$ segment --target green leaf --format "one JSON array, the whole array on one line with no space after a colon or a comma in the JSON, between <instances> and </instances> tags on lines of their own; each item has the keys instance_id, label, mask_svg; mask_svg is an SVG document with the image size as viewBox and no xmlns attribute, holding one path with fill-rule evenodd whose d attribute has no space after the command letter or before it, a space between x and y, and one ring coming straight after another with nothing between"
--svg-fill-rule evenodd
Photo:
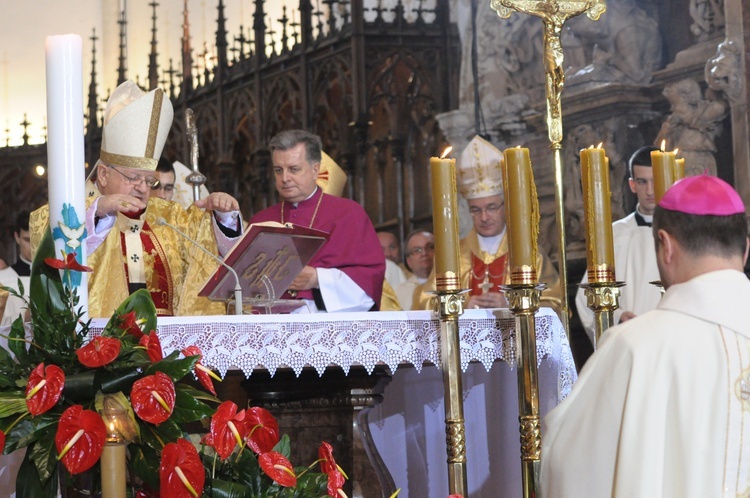
<instances>
[{"instance_id":1,"label":"green leaf","mask_svg":"<svg viewBox=\"0 0 750 498\"><path fill-rule=\"evenodd\" d=\"M174 423L182 424L196 421L205 418L211 417L216 410L198 399L195 395L198 391L191 388L177 385L176 388L176 395L175 408L170 418Z\"/></svg>"},{"instance_id":2,"label":"green leaf","mask_svg":"<svg viewBox=\"0 0 750 498\"><path fill-rule=\"evenodd\" d=\"M159 454L154 449L141 445L129 445L130 458L129 461L129 467L133 472L136 475L150 487L153 489L158 489L160 484L159 474L158 470L160 465L160 459Z\"/></svg>"},{"instance_id":3,"label":"green leaf","mask_svg":"<svg viewBox=\"0 0 750 498\"><path fill-rule=\"evenodd\" d=\"M60 258L55 253L54 241L48 228L38 248L31 266L30 289L30 302L35 303L38 311L47 316L51 316L57 313L71 313L64 291L59 270L52 268L44 262L44 258Z\"/></svg>"},{"instance_id":4,"label":"green leaf","mask_svg":"<svg viewBox=\"0 0 750 498\"><path fill-rule=\"evenodd\" d=\"M108 322L104 329L105 333L115 329L115 320L119 320L119 317L131 311L135 311L137 319L146 319L142 329L147 335L152 330L156 330L157 320L157 315L155 307L149 292L145 289L140 289L128 296L118 308L113 316Z\"/></svg>"},{"instance_id":5,"label":"green leaf","mask_svg":"<svg viewBox=\"0 0 750 498\"><path fill-rule=\"evenodd\" d=\"M252 495L247 487L238 483L216 479L211 480L210 498L252 498Z\"/></svg>"},{"instance_id":6,"label":"green leaf","mask_svg":"<svg viewBox=\"0 0 750 498\"><path fill-rule=\"evenodd\" d=\"M47 481L53 474L58 464L56 450L53 439L42 438L27 448L27 454L34 463L41 481ZM50 434L53 438L54 433Z\"/></svg>"},{"instance_id":7,"label":"green leaf","mask_svg":"<svg viewBox=\"0 0 750 498\"><path fill-rule=\"evenodd\" d=\"M179 426L170 419L156 426L145 422L139 421L142 444L146 445L159 452L167 443L174 442L183 436L183 432Z\"/></svg>"},{"instance_id":8,"label":"green leaf","mask_svg":"<svg viewBox=\"0 0 750 498\"><path fill-rule=\"evenodd\" d=\"M31 419L26 419L20 422L6 437L6 453L10 453L16 449L26 447L37 441L41 441L51 447L54 447L54 436L61 411L52 411Z\"/></svg>"},{"instance_id":9,"label":"green leaf","mask_svg":"<svg viewBox=\"0 0 750 498\"><path fill-rule=\"evenodd\" d=\"M290 439L288 435L284 434L279 441L272 450L281 454L289 460L291 451L290 448Z\"/></svg>"},{"instance_id":10,"label":"green leaf","mask_svg":"<svg viewBox=\"0 0 750 498\"><path fill-rule=\"evenodd\" d=\"M142 377L143 373L139 367L135 366L126 369L108 370L99 373L100 388L103 393L130 392L132 386L135 381Z\"/></svg>"},{"instance_id":11,"label":"green leaf","mask_svg":"<svg viewBox=\"0 0 750 498\"><path fill-rule=\"evenodd\" d=\"M169 356L158 362L151 365L146 371L147 375L153 374L157 371L160 371L168 375L176 382L192 371L198 360L198 356L192 356L181 359L177 359L181 353L179 351L175 351L169 355Z\"/></svg>"},{"instance_id":12,"label":"green leaf","mask_svg":"<svg viewBox=\"0 0 750 498\"><path fill-rule=\"evenodd\" d=\"M64 384L63 395L68 399L76 403L83 403L90 402L94 397L98 389L97 384L97 374L96 370L88 370L83 372L71 375L66 375Z\"/></svg>"},{"instance_id":13,"label":"green leaf","mask_svg":"<svg viewBox=\"0 0 750 498\"><path fill-rule=\"evenodd\" d=\"M29 498L50 497L57 496L59 478L57 470L52 474L51 478L44 483L40 477L36 467L27 452L24 458L18 472L16 479L16 498Z\"/></svg>"},{"instance_id":14,"label":"green leaf","mask_svg":"<svg viewBox=\"0 0 750 498\"><path fill-rule=\"evenodd\" d=\"M24 394L21 392L12 393L4 392L0 394L0 418L4 418L13 415L23 413L28 411Z\"/></svg>"},{"instance_id":15,"label":"green leaf","mask_svg":"<svg viewBox=\"0 0 750 498\"><path fill-rule=\"evenodd\" d=\"M22 365L23 364L28 363L27 344L25 337L25 328L23 323L23 319L19 316L12 324L8 337L8 347ZM36 366L35 364L32 368Z\"/></svg>"}]
</instances>

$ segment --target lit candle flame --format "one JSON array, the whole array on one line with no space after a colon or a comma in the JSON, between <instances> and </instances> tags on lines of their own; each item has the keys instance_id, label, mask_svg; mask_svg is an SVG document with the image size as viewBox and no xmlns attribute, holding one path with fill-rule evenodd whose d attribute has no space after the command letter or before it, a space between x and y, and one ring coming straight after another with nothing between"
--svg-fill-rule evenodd
<instances>
[{"instance_id":1,"label":"lit candle flame","mask_svg":"<svg viewBox=\"0 0 750 498\"><path fill-rule=\"evenodd\" d=\"M600 142L597 146L596 148L600 149L601 147L602 149L603 142Z\"/></svg>"},{"instance_id":2,"label":"lit candle flame","mask_svg":"<svg viewBox=\"0 0 750 498\"><path fill-rule=\"evenodd\" d=\"M679 148L675 148L677 149L674 149L673 154L677 155L678 151L679 153Z\"/></svg>"},{"instance_id":3,"label":"lit candle flame","mask_svg":"<svg viewBox=\"0 0 750 498\"><path fill-rule=\"evenodd\" d=\"M664 138L661 143L661 151L664 152L666 151L666 141Z\"/></svg>"},{"instance_id":4,"label":"lit candle flame","mask_svg":"<svg viewBox=\"0 0 750 498\"><path fill-rule=\"evenodd\" d=\"M452 150L452 146L448 146L442 153L440 156L440 159L444 159Z\"/></svg>"}]
</instances>

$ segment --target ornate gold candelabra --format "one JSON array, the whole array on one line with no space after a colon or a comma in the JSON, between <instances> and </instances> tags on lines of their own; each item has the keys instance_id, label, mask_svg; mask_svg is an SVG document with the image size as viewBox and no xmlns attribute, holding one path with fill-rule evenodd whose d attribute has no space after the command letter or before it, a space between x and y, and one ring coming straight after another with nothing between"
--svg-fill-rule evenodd
<instances>
[{"instance_id":1,"label":"ornate gold candelabra","mask_svg":"<svg viewBox=\"0 0 750 498\"><path fill-rule=\"evenodd\" d=\"M442 289L438 285L436 305L440 323L441 366L443 374L446 441L449 487L450 494L458 494L467 497L466 445L465 424L463 409L463 397L459 331L458 319L463 312L463 305L462 290Z\"/></svg>"},{"instance_id":2,"label":"ornate gold candelabra","mask_svg":"<svg viewBox=\"0 0 750 498\"><path fill-rule=\"evenodd\" d=\"M610 281L612 282L598 282L581 284L587 299L587 306L594 312L595 322L594 350L597 347L602 333L610 327L614 325L614 311L619 308L620 287L625 286L624 282Z\"/></svg>"},{"instance_id":3,"label":"ornate gold candelabra","mask_svg":"<svg viewBox=\"0 0 750 498\"><path fill-rule=\"evenodd\" d=\"M538 472L541 455L541 428L540 424L537 363L535 325L535 314L539 307L542 290L547 286L543 283L508 284L501 287L509 301L509 308L514 315L518 364L517 373L521 453L523 497L528 498L538 496Z\"/></svg>"},{"instance_id":4,"label":"ornate gold candelabra","mask_svg":"<svg viewBox=\"0 0 750 498\"><path fill-rule=\"evenodd\" d=\"M547 103L547 122L550 147L553 151L556 207L556 221L559 237L558 260L562 290L562 320L567 334L569 334L567 284L566 246L563 189L562 143L563 133L561 102L561 95L564 83L563 51L561 44L561 33L564 22L568 19L584 13L592 20L597 20L606 9L604 0L491 0L491 7L501 18L508 18L514 11L542 18L544 28L543 35L544 49L545 87Z\"/></svg>"}]
</instances>

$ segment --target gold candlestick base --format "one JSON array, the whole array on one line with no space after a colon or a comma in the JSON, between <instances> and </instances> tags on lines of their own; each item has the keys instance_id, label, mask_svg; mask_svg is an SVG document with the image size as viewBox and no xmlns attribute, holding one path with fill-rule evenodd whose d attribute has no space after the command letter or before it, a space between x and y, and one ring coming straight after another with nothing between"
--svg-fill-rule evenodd
<instances>
[{"instance_id":1,"label":"gold candlestick base","mask_svg":"<svg viewBox=\"0 0 750 498\"><path fill-rule=\"evenodd\" d=\"M517 373L521 452L523 497L528 498L538 496L538 473L541 454L541 429L539 411L539 391L537 367L535 324L535 314L539 307L542 290L546 288L546 283L536 284L513 284L501 286L507 297L510 309L515 317L518 366Z\"/></svg>"},{"instance_id":2,"label":"gold candlestick base","mask_svg":"<svg viewBox=\"0 0 750 498\"><path fill-rule=\"evenodd\" d=\"M449 494L459 494L463 496L468 496L466 461L466 448L465 425L463 410L463 397L459 329L458 322L459 317L463 312L463 294L469 291L461 289L451 290L439 289L434 293L436 297L434 312L439 318L441 323L440 332L441 364L444 388L444 399L446 434L446 444L449 484Z\"/></svg>"},{"instance_id":3,"label":"gold candlestick base","mask_svg":"<svg viewBox=\"0 0 750 498\"><path fill-rule=\"evenodd\" d=\"M580 284L580 287L583 288L587 299L587 306L594 312L595 322L594 349L596 349L600 338L604 331L614 325L614 311L619 308L620 287L625 286L624 282L603 282Z\"/></svg>"}]
</instances>

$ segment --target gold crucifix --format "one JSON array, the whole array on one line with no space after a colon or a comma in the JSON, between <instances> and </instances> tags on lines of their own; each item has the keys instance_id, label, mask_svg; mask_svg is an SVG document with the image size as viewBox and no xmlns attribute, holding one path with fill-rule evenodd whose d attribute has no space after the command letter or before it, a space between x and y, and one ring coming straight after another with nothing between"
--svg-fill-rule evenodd
<instances>
[{"instance_id":1,"label":"gold crucifix","mask_svg":"<svg viewBox=\"0 0 750 498\"><path fill-rule=\"evenodd\" d=\"M605 0L574 0L562 1L548 0L544 1L536 0L491 0L491 8L496 11L499 17L507 18L515 11L541 18L544 26L544 60L546 80L547 114L548 133L550 141L554 143L562 142L562 120L560 96L563 88L564 80L563 53L561 42L561 33L564 22L570 18L577 16L585 12L590 19L597 20L606 9Z\"/></svg>"},{"instance_id":2,"label":"gold crucifix","mask_svg":"<svg viewBox=\"0 0 750 498\"><path fill-rule=\"evenodd\" d=\"M482 289L482 294L488 294L489 290L492 289L493 285L489 280L489 266L486 266L484 274L484 278L481 284L477 286Z\"/></svg>"}]
</instances>

